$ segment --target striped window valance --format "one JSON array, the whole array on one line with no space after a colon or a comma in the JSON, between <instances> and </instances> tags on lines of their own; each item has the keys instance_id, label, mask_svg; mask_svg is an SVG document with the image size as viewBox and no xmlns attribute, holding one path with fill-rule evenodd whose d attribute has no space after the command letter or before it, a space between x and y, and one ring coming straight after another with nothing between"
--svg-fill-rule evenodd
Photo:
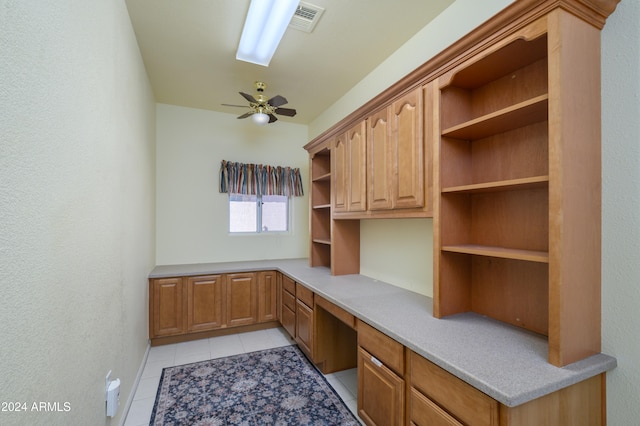
<instances>
[{"instance_id":1,"label":"striped window valance","mask_svg":"<svg viewBox=\"0 0 640 426\"><path fill-rule=\"evenodd\" d=\"M220 179L219 190L220 193L231 193L249 195L269 195L302 196L303 192L302 181L299 168L286 167L257 164L247 164L222 160L219 175Z\"/></svg>"}]
</instances>

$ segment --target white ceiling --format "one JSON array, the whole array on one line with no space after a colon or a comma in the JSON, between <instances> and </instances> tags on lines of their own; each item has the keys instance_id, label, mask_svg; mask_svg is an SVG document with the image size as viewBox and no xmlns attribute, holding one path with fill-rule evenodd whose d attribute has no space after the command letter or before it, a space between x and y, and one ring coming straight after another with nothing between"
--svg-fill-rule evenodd
<instances>
[{"instance_id":1,"label":"white ceiling","mask_svg":"<svg viewBox=\"0 0 640 426\"><path fill-rule=\"evenodd\" d=\"M295 108L298 113L292 118L277 116L283 121L308 124L453 2L455 0L304 0L325 9L314 31L310 33L288 28L269 66L265 67L236 60L235 56L250 0L126 0L130 17L157 102L230 113L239 115L249 110L222 106L223 103L245 105L246 101L239 95L239 91L255 95L254 81L259 80L267 82L266 97L282 95L290 102L283 107Z\"/></svg>"}]
</instances>

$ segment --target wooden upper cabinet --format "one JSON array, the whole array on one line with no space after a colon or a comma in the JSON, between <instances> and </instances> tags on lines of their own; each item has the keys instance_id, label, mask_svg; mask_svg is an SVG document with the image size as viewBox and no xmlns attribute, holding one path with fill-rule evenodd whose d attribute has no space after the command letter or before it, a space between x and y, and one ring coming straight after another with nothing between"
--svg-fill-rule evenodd
<instances>
[{"instance_id":1,"label":"wooden upper cabinet","mask_svg":"<svg viewBox=\"0 0 640 426\"><path fill-rule=\"evenodd\" d=\"M366 125L364 119L347 131L347 140L349 156L349 164L347 176L348 194L348 211L365 211L367 206L366 203L367 185L366 176Z\"/></svg>"},{"instance_id":2,"label":"wooden upper cabinet","mask_svg":"<svg viewBox=\"0 0 640 426\"><path fill-rule=\"evenodd\" d=\"M334 178L333 189L334 212L357 212L366 210L366 194L367 190L366 183L366 129L365 122L361 121L344 133L336 137L333 152L333 171Z\"/></svg>"},{"instance_id":3,"label":"wooden upper cabinet","mask_svg":"<svg viewBox=\"0 0 640 426\"><path fill-rule=\"evenodd\" d=\"M369 191L368 207L370 211L405 209L430 209L431 203L425 190L431 182L430 169L430 149L425 149L424 127L423 120L431 122L431 118L424 115L423 91L420 87L400 97L385 108L369 116L367 123L367 153L368 157L367 172Z\"/></svg>"},{"instance_id":4,"label":"wooden upper cabinet","mask_svg":"<svg viewBox=\"0 0 640 426\"><path fill-rule=\"evenodd\" d=\"M334 212L347 212L347 195L348 153L347 146L347 136L345 132L335 138L335 142L332 148L332 199Z\"/></svg>"},{"instance_id":5,"label":"wooden upper cabinet","mask_svg":"<svg viewBox=\"0 0 640 426\"><path fill-rule=\"evenodd\" d=\"M395 168L392 191L394 208L417 208L424 207L425 199L425 176L423 130L423 108L422 89L417 89L404 95L392 103L391 132L392 163Z\"/></svg>"},{"instance_id":6,"label":"wooden upper cabinet","mask_svg":"<svg viewBox=\"0 0 640 426\"><path fill-rule=\"evenodd\" d=\"M389 117L390 113L389 108L385 108L369 117L367 121L367 143L368 165L367 170L368 192L368 210L386 210L393 208L393 202L391 193L394 171L392 160L392 149L390 145L391 141Z\"/></svg>"}]
</instances>

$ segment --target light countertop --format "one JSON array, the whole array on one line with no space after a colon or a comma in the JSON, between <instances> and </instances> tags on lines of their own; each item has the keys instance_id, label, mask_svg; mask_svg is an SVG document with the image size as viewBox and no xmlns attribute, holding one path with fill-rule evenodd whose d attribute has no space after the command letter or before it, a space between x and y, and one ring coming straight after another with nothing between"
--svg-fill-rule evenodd
<instances>
[{"instance_id":1,"label":"light countertop","mask_svg":"<svg viewBox=\"0 0 640 426\"><path fill-rule=\"evenodd\" d=\"M361 275L331 276L328 268L320 267L310 268L307 259L273 260L156 266L148 278L156 278L267 270L278 270L364 321L503 404L511 408L610 370L616 367L616 359L606 354L598 354L561 368L549 364L547 339L537 334L473 313L458 314L439 319L433 318L431 298Z\"/></svg>"}]
</instances>

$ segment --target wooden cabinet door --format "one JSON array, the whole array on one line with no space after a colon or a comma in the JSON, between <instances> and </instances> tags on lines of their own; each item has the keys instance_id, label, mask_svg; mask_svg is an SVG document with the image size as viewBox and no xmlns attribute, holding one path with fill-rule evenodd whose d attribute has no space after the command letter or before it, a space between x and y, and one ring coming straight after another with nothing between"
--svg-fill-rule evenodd
<instances>
[{"instance_id":1,"label":"wooden cabinet door","mask_svg":"<svg viewBox=\"0 0 640 426\"><path fill-rule=\"evenodd\" d=\"M405 406L404 399L405 391L404 380L397 375L365 350L359 347L358 352L358 414L368 425L389 426L397 426L404 425L404 412Z\"/></svg>"},{"instance_id":2,"label":"wooden cabinet door","mask_svg":"<svg viewBox=\"0 0 640 426\"><path fill-rule=\"evenodd\" d=\"M346 178L347 184L347 195L348 205L347 210L351 212L356 211L365 211L367 207L366 202L367 187L366 176L366 122L362 121L347 131L348 163Z\"/></svg>"},{"instance_id":3,"label":"wooden cabinet door","mask_svg":"<svg viewBox=\"0 0 640 426\"><path fill-rule=\"evenodd\" d=\"M283 304L282 309L281 323L283 327L289 334L294 339L296 335L296 316L295 312L288 307Z\"/></svg>"},{"instance_id":4,"label":"wooden cabinet door","mask_svg":"<svg viewBox=\"0 0 640 426\"><path fill-rule=\"evenodd\" d=\"M258 273L258 315L257 320L260 322L272 321L277 319L276 308L277 284L276 286L277 278L277 271L264 271Z\"/></svg>"},{"instance_id":5,"label":"wooden cabinet door","mask_svg":"<svg viewBox=\"0 0 640 426\"><path fill-rule=\"evenodd\" d=\"M222 303L223 297L224 279L223 275L212 275L208 276L187 277L187 331L202 331L215 329L223 326L223 307Z\"/></svg>"},{"instance_id":6,"label":"wooden cabinet door","mask_svg":"<svg viewBox=\"0 0 640 426\"><path fill-rule=\"evenodd\" d=\"M238 273L227 275L226 284L226 326L234 326L254 324L257 320L257 294L256 273Z\"/></svg>"},{"instance_id":7,"label":"wooden cabinet door","mask_svg":"<svg viewBox=\"0 0 640 426\"><path fill-rule=\"evenodd\" d=\"M392 105L392 134L393 162L395 167L393 195L395 208L412 208L424 206L424 183L425 179L424 170L423 121L423 110L422 89L417 89L396 100Z\"/></svg>"},{"instance_id":8,"label":"wooden cabinet door","mask_svg":"<svg viewBox=\"0 0 640 426\"><path fill-rule=\"evenodd\" d=\"M345 133L336 137L335 143L332 149L332 173L331 175L333 192L332 190L333 210L336 212L347 212L347 184L348 162L347 139L347 134Z\"/></svg>"},{"instance_id":9,"label":"wooden cabinet door","mask_svg":"<svg viewBox=\"0 0 640 426\"><path fill-rule=\"evenodd\" d=\"M392 200L393 176L392 150L390 144L389 108L386 108L369 117L367 121L367 160L368 206L368 210L384 210L393 208Z\"/></svg>"},{"instance_id":10,"label":"wooden cabinet door","mask_svg":"<svg viewBox=\"0 0 640 426\"><path fill-rule=\"evenodd\" d=\"M151 308L150 312L152 313L150 330L151 338L165 336L182 334L185 332L184 321L184 287L182 278L163 278L150 280Z\"/></svg>"},{"instance_id":11,"label":"wooden cabinet door","mask_svg":"<svg viewBox=\"0 0 640 426\"><path fill-rule=\"evenodd\" d=\"M313 309L304 304L301 300L297 300L296 307L296 341L300 347L309 357L313 359Z\"/></svg>"}]
</instances>

